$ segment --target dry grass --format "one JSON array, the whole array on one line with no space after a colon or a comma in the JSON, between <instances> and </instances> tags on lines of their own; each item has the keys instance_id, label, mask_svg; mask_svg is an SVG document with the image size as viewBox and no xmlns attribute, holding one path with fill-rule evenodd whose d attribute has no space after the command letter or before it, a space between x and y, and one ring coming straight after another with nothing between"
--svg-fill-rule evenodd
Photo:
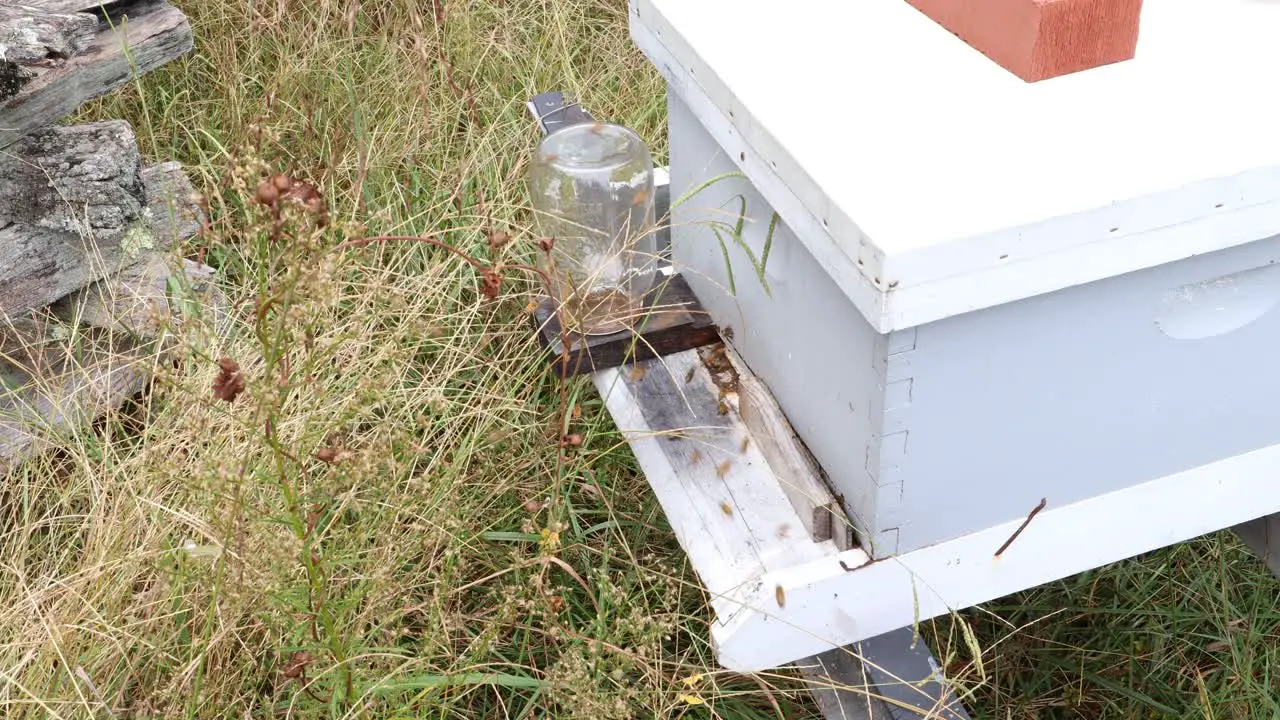
<instances>
[{"instance_id":1,"label":"dry grass","mask_svg":"<svg viewBox=\"0 0 1280 720\"><path fill-rule=\"evenodd\" d=\"M486 226L510 231L517 239L497 259L522 262L533 252L522 188L523 166L536 135L522 102L540 89L564 88L601 116L635 127L663 155L662 82L631 46L619 0L505 0L437 5L430 0L185 0L197 34L197 53L86 111L84 116L130 118L152 159L182 159L207 191L215 223L207 236L185 251L218 266L237 310L233 331L224 338L194 325L182 329L185 352L145 399L8 476L0 493L0 705L6 718L817 718L795 681L783 675L746 679L717 671L707 644L705 600L626 449L587 383L568 386L569 426L586 440L561 458L558 383L538 360L524 315L532 285L511 273L497 302L483 299L475 270L451 254L419 244L382 243L337 253L332 247L362 234L433 235L487 261ZM930 636L984 718L1271 718L1275 586L1228 540L1216 538L1087 575L966 615L983 646L985 682L952 621L930 626ZM295 210L281 229L252 195L266 170L305 178L324 189L330 224ZM233 403L217 401L211 391L221 356L237 361L247 388ZM1212 653L1197 651L1210 637L1229 642Z\"/></svg>"}]
</instances>

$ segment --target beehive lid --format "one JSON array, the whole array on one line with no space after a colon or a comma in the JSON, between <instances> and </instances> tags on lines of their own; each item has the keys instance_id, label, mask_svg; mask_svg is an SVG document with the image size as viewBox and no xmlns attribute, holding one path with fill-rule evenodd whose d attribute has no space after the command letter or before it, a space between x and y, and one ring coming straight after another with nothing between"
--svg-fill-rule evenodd
<instances>
[{"instance_id":1,"label":"beehive lid","mask_svg":"<svg viewBox=\"0 0 1280 720\"><path fill-rule=\"evenodd\" d=\"M1136 59L1034 83L1020 80L901 0L797 0L789 4L734 0L632 0L632 37L719 141L747 148L733 156L878 331L887 332L1253 241L1280 232L1280 122L1274 97L1280 85L1280 5L1269 0L1153 0L1144 7Z\"/></svg>"}]
</instances>

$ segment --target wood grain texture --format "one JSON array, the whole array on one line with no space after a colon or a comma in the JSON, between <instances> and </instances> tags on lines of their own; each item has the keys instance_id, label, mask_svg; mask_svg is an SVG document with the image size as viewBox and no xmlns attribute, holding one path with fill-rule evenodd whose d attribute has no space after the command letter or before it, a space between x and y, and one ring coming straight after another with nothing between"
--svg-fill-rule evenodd
<instances>
[{"instance_id":1,"label":"wood grain texture","mask_svg":"<svg viewBox=\"0 0 1280 720\"><path fill-rule=\"evenodd\" d=\"M156 0L116 3L110 8L111 20L102 19L98 24L96 34L83 50L69 59L44 67L31 68L31 77L23 80L19 89L0 74L0 88L9 87L13 92L6 98L0 89L0 150L12 144L32 130L48 125L70 114L84 102L113 91L132 81L136 73L145 73L177 58L192 48L192 35L186 16L172 5ZM70 5L55 3L44 7L64 9Z\"/></svg>"},{"instance_id":2,"label":"wood grain texture","mask_svg":"<svg viewBox=\"0 0 1280 720\"><path fill-rule=\"evenodd\" d=\"M116 12L118 8L136 3L139 0L22 0L21 4L50 13L62 13L83 12L97 14L104 9L109 13Z\"/></svg>"},{"instance_id":3,"label":"wood grain texture","mask_svg":"<svg viewBox=\"0 0 1280 720\"><path fill-rule=\"evenodd\" d=\"M93 15L85 13L49 12L40 8L23 4L9 5L0 6L0 57L5 62L26 65L66 59L78 54L85 49L96 35L99 19Z\"/></svg>"},{"instance_id":4,"label":"wood grain texture","mask_svg":"<svg viewBox=\"0 0 1280 720\"><path fill-rule=\"evenodd\" d=\"M677 274L660 277L648 298L643 317L637 324L637 329L601 336L570 335L570 351L565 357L561 336L561 328L554 312L554 302L549 298L545 299L533 312L541 343L548 349L550 361L558 373L563 362L567 365L569 375L595 372L630 362L635 362L679 352L717 341L719 337L717 329L703 310L684 279Z\"/></svg>"},{"instance_id":5,"label":"wood grain texture","mask_svg":"<svg viewBox=\"0 0 1280 720\"><path fill-rule=\"evenodd\" d=\"M142 259L142 253L162 247L145 222L146 191L140 172L140 158L133 132L125 121L111 121L36 131L0 155L0 176L9 180L0 187L0 315L9 317L45 306L72 291Z\"/></svg>"},{"instance_id":6,"label":"wood grain texture","mask_svg":"<svg viewBox=\"0 0 1280 720\"><path fill-rule=\"evenodd\" d=\"M795 663L824 717L830 720L897 720L890 715L889 707L877 696L877 689L869 677L863 663L849 650L837 648L818 655L800 660Z\"/></svg>"},{"instance_id":7,"label":"wood grain texture","mask_svg":"<svg viewBox=\"0 0 1280 720\"><path fill-rule=\"evenodd\" d=\"M145 261L75 292L51 306L52 313L63 320L106 329L120 329L140 337L152 338L183 320L177 310L178 298L171 297L172 283L178 283L203 306L216 309L221 300L213 281L213 268L191 261L183 261L180 266L164 256L158 254Z\"/></svg>"},{"instance_id":8,"label":"wood grain texture","mask_svg":"<svg viewBox=\"0 0 1280 720\"><path fill-rule=\"evenodd\" d=\"M1030 83L1134 58L1136 51L1142 0L984 0L980 2L965 0L906 0L912 5L1003 67Z\"/></svg>"},{"instance_id":9,"label":"wood grain texture","mask_svg":"<svg viewBox=\"0 0 1280 720\"><path fill-rule=\"evenodd\" d=\"M730 351L729 356L735 367L742 368L737 374L737 411L774 472L783 491L791 501L807 530L815 540L832 540L838 549L845 550L855 546L854 529L828 485L825 475L808 449L799 438L777 402L762 381L747 369L746 364L736 352Z\"/></svg>"},{"instance_id":10,"label":"wood grain texture","mask_svg":"<svg viewBox=\"0 0 1280 720\"><path fill-rule=\"evenodd\" d=\"M51 305L55 313L64 319L104 328L120 328L145 337L156 336L173 317L170 312L170 282L180 280L174 274L173 261L164 254L157 252L147 258L112 275L73 292ZM195 192L179 163L168 162L146 168L141 173L146 192L147 207L144 212L145 222L158 247L164 248L178 245L196 235L202 227L203 214L196 202ZM208 296L212 289L212 268L190 261L184 261L181 281L184 288L195 292L203 303L217 306L218 300Z\"/></svg>"},{"instance_id":11,"label":"wood grain texture","mask_svg":"<svg viewBox=\"0 0 1280 720\"><path fill-rule=\"evenodd\" d=\"M0 101L12 97L37 74L27 67L38 63L51 66L84 50L95 35L99 20L91 14L71 12L54 12L41 7L22 4L0 5Z\"/></svg>"},{"instance_id":12,"label":"wood grain texture","mask_svg":"<svg viewBox=\"0 0 1280 720\"><path fill-rule=\"evenodd\" d=\"M185 172L181 163L170 161L147 166L140 172L148 203L144 214L153 232L162 247L169 247L191 238L200 232L206 219L200 205L200 197Z\"/></svg>"},{"instance_id":13,"label":"wood grain texture","mask_svg":"<svg viewBox=\"0 0 1280 720\"><path fill-rule=\"evenodd\" d=\"M0 387L0 475L50 444L68 437L93 419L118 406L143 388L150 377L151 351L120 336L88 330L28 349L26 362L15 365L0 357L0 373L5 381ZM7 328L0 327L0 336L5 336Z\"/></svg>"},{"instance_id":14,"label":"wood grain texture","mask_svg":"<svg viewBox=\"0 0 1280 720\"><path fill-rule=\"evenodd\" d=\"M1257 557L1264 562L1274 575L1280 576L1280 514L1272 514L1237 525L1232 529Z\"/></svg>"},{"instance_id":15,"label":"wood grain texture","mask_svg":"<svg viewBox=\"0 0 1280 720\"><path fill-rule=\"evenodd\" d=\"M817 542L807 534L789 499L781 490L777 477L731 404L725 402L725 390L696 350L690 350L596 373L593 379L610 413L632 449L679 542L703 584L720 624L749 609L742 604L742 595L754 587L753 581L765 572L815 560L837 552L831 542Z\"/></svg>"}]
</instances>

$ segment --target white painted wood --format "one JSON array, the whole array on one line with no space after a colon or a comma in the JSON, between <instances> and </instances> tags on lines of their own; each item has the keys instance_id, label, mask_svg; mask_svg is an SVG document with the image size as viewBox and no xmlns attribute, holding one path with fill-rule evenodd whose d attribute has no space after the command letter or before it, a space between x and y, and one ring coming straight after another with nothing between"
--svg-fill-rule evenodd
<instances>
[{"instance_id":1,"label":"white painted wood","mask_svg":"<svg viewBox=\"0 0 1280 720\"><path fill-rule=\"evenodd\" d=\"M1280 65L1280 5L1254 0L1166 0L1145 6L1137 59L1039 83L1023 83L900 0L864 0L842 3L802 0L781 13L773 2L721 0L632 0L632 37L691 108L878 331L887 332L1252 241L1280 227L1280 144L1274 141L1271 70ZM1186 52L1188 38L1195 38L1197 52Z\"/></svg>"},{"instance_id":2,"label":"white painted wood","mask_svg":"<svg viewBox=\"0 0 1280 720\"><path fill-rule=\"evenodd\" d=\"M751 147L731 121L700 88L659 41L656 34L640 23L631 22L632 38L664 75L668 83L669 106L685 106L714 139L737 172L745 174L749 179L747 183L755 188L793 231L802 245L835 282L840 292L849 298L867 317L878 317L884 313L885 297L861 271L857 265L858 257L849 255L837 244L816 238L825 238L825 230L817 217L807 210L801 200L770 165L770 161ZM683 198L673 174L672 211ZM698 176L698 184L717 176L706 172ZM675 174L680 169L673 166L669 170Z\"/></svg>"},{"instance_id":3,"label":"white painted wood","mask_svg":"<svg viewBox=\"0 0 1280 720\"><path fill-rule=\"evenodd\" d=\"M889 553L896 548L896 535L880 527L874 516L878 488L869 464L876 456L885 372L886 341L858 314L786 220L775 224L762 284L751 262L762 258L774 209L746 178L729 176L736 170L731 151L717 144L677 93L670 91L668 109L672 196L684 200L672 208L672 260L696 295L751 370L776 399L786 417L825 470L866 547L884 545ZM740 244L728 236L740 212L744 215ZM718 224L721 238L712 231Z\"/></svg>"},{"instance_id":4,"label":"white painted wood","mask_svg":"<svg viewBox=\"0 0 1280 720\"><path fill-rule=\"evenodd\" d=\"M763 670L1011 593L1280 511L1280 445L1275 445L1068 505L1043 509L999 558L993 555L1024 521L1025 517L891 559L872 562L859 550L848 551L786 570L766 572L746 601L752 612L738 614L730 624L711 628L722 665L734 671L747 672ZM782 589L786 606L777 606L778 587ZM841 560L854 571L843 570Z\"/></svg>"},{"instance_id":5,"label":"white painted wood","mask_svg":"<svg viewBox=\"0 0 1280 720\"><path fill-rule=\"evenodd\" d=\"M770 391L829 476L872 556L856 548L786 567L736 574L733 596L722 595L713 635L725 667L746 672L771 667L1280 510L1280 390L1272 361L1280 320L1275 266L1280 260L1280 148L1272 129L1268 69L1280 66L1280 5L1242 0L1170 0L1147 8L1138 60L1028 86L898 0L822 3L806 0L784 12L761 2L632 0L632 37L669 81L672 194L700 191L673 208L673 259L717 324L734 330L734 346ZM708 222L731 225L746 207L741 243L759 258L772 213L780 217L762 284L735 241L722 252ZM687 530L678 532L697 569L716 561L714 549ZM1043 496L1048 505L1000 558L993 557ZM706 516L708 512L662 503L669 514ZM1187 36L1209 52L1186 53ZM734 269L736 291L728 291L727 261Z\"/></svg>"},{"instance_id":6,"label":"white painted wood","mask_svg":"<svg viewBox=\"0 0 1280 720\"><path fill-rule=\"evenodd\" d=\"M880 527L898 527L898 554L1018 518L1042 497L1059 506L1280 442L1280 235L1153 268L917 327L913 347L888 357L883 439L877 475L880 489L873 518Z\"/></svg>"},{"instance_id":7,"label":"white painted wood","mask_svg":"<svg viewBox=\"0 0 1280 720\"><path fill-rule=\"evenodd\" d=\"M780 570L819 558L837 551L831 542L814 543L742 421L731 407L726 415L719 415L718 391L694 349L630 366L600 371L593 379L615 421L629 443L676 536L708 592L719 623L726 621L742 608L741 595L761 573Z\"/></svg>"},{"instance_id":8,"label":"white painted wood","mask_svg":"<svg viewBox=\"0 0 1280 720\"><path fill-rule=\"evenodd\" d=\"M867 323L785 220L775 226L763 283L756 275L750 254L761 259L774 209L748 178L734 177L734 147L725 148L673 88L668 109L673 194L688 197L673 210L673 259L715 322L734 331L732 343L771 392L831 480L868 551L882 559L1015 519L1042 496L1061 505L1280 442L1280 376L1273 371L1280 328L1280 236L1259 235L1254 242L882 335ZM728 236L740 212L745 216L739 243Z\"/></svg>"}]
</instances>

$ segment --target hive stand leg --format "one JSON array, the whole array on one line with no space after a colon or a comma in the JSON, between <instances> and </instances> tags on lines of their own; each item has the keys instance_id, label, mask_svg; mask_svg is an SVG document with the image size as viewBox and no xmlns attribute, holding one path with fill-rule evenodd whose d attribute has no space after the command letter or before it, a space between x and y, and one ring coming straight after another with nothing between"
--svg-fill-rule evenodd
<instances>
[{"instance_id":1,"label":"hive stand leg","mask_svg":"<svg viewBox=\"0 0 1280 720\"><path fill-rule=\"evenodd\" d=\"M844 648L838 648L796 663L804 676L811 684L811 690L825 717L831 720L903 720L925 718L940 720L971 720L962 705L940 676L939 665L924 642L915 638L912 628L908 627L878 636Z\"/></svg>"},{"instance_id":2,"label":"hive stand leg","mask_svg":"<svg viewBox=\"0 0 1280 720\"><path fill-rule=\"evenodd\" d=\"M1236 526L1232 529L1250 549L1264 561L1269 569L1276 575L1280 577L1280 514L1265 516Z\"/></svg>"}]
</instances>

